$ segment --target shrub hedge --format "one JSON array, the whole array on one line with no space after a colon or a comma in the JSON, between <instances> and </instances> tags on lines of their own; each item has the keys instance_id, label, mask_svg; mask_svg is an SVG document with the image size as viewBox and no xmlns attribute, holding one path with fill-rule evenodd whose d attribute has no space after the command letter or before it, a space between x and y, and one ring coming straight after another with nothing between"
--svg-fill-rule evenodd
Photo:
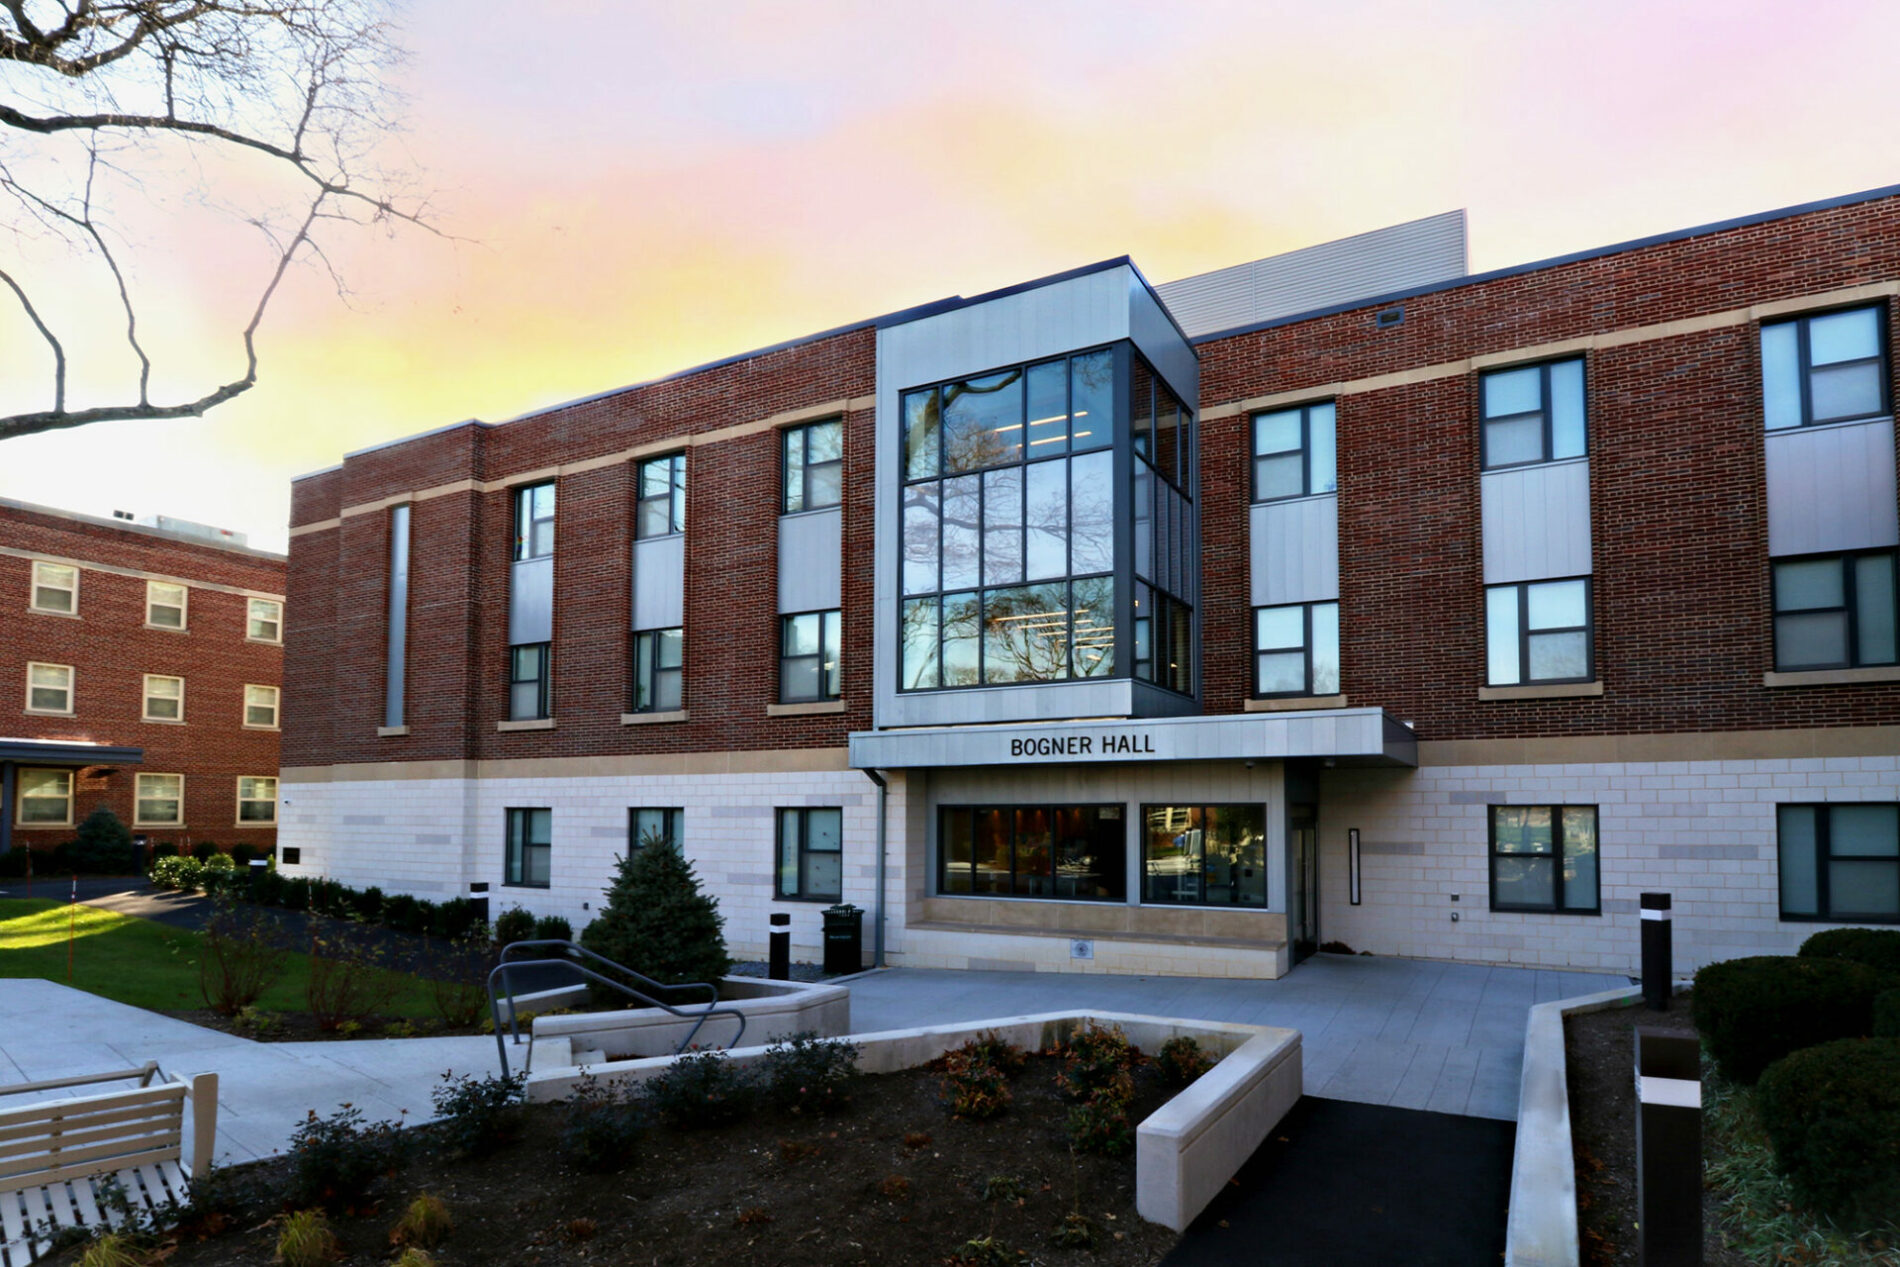
<instances>
[{"instance_id":1,"label":"shrub hedge","mask_svg":"<svg viewBox=\"0 0 1900 1267\"><path fill-rule=\"evenodd\" d=\"M1769 1065L1757 1087L1757 1108L1779 1164L1801 1198L1839 1219L1861 1226L1893 1220L1900 1209L1900 1038L1849 1038L1800 1050Z\"/></svg>"},{"instance_id":2,"label":"shrub hedge","mask_svg":"<svg viewBox=\"0 0 1900 1267\"><path fill-rule=\"evenodd\" d=\"M187 855L157 858L148 874L154 883L167 887L228 895L258 904L311 912L333 918L386 926L397 931L458 940L478 935L486 939L487 928L470 898L454 898L439 904L407 895L385 896L378 887L358 890L326 878L287 877L274 870L241 866L238 847L228 853L214 851L203 860ZM533 916L522 913L532 931Z\"/></svg>"},{"instance_id":3,"label":"shrub hedge","mask_svg":"<svg viewBox=\"0 0 1900 1267\"><path fill-rule=\"evenodd\" d=\"M1873 1009L1872 1034L1877 1037L1900 1038L1900 988L1884 990L1875 999Z\"/></svg>"},{"instance_id":4,"label":"shrub hedge","mask_svg":"<svg viewBox=\"0 0 1900 1267\"><path fill-rule=\"evenodd\" d=\"M1805 940L1799 951L1800 957L1841 959L1861 963L1900 979L1900 929L1840 928L1818 932Z\"/></svg>"},{"instance_id":5,"label":"shrub hedge","mask_svg":"<svg viewBox=\"0 0 1900 1267\"><path fill-rule=\"evenodd\" d=\"M1725 1078L1752 1085L1770 1063L1795 1051L1841 1038L1864 1037L1872 1033L1873 998L1885 985L1884 975L1860 963L1836 959L1760 955L1706 965L1696 973L1693 995L1694 1020Z\"/></svg>"}]
</instances>

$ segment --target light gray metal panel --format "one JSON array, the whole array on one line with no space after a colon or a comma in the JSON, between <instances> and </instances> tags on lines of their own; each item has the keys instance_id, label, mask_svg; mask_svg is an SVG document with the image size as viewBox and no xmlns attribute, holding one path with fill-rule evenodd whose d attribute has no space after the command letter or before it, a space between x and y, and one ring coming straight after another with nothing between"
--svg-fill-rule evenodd
<instances>
[{"instance_id":1,"label":"light gray metal panel","mask_svg":"<svg viewBox=\"0 0 1900 1267\"><path fill-rule=\"evenodd\" d=\"M1483 572L1486 585L1591 574L1592 546L1589 494L1589 460L1574 460L1488 472L1481 476Z\"/></svg>"},{"instance_id":2,"label":"light gray metal panel","mask_svg":"<svg viewBox=\"0 0 1900 1267\"><path fill-rule=\"evenodd\" d=\"M837 507L782 517L778 520L778 611L783 614L837 609L841 607L842 509Z\"/></svg>"},{"instance_id":3,"label":"light gray metal panel","mask_svg":"<svg viewBox=\"0 0 1900 1267\"><path fill-rule=\"evenodd\" d=\"M1466 219L1461 209L1285 253L1160 285L1157 289L1168 308L1191 337L1460 278L1467 274Z\"/></svg>"},{"instance_id":4,"label":"light gray metal panel","mask_svg":"<svg viewBox=\"0 0 1900 1267\"><path fill-rule=\"evenodd\" d=\"M632 572L633 576L632 629L637 630L664 629L683 626L683 599L684 533L639 540L634 542Z\"/></svg>"},{"instance_id":5,"label":"light gray metal panel","mask_svg":"<svg viewBox=\"0 0 1900 1267\"><path fill-rule=\"evenodd\" d=\"M384 727L397 727L405 724L406 626L409 587L411 506L399 505L390 509L390 548L387 620L385 706Z\"/></svg>"},{"instance_id":6,"label":"light gray metal panel","mask_svg":"<svg viewBox=\"0 0 1900 1267\"><path fill-rule=\"evenodd\" d=\"M1198 417L1199 362L1192 348L1183 338L1154 294L1132 270L1119 270L1126 274L1128 288L1129 336L1153 367Z\"/></svg>"},{"instance_id":7,"label":"light gray metal panel","mask_svg":"<svg viewBox=\"0 0 1900 1267\"><path fill-rule=\"evenodd\" d=\"M879 335L880 379L887 367L891 374L890 387L896 390L1130 337L1128 289L1134 274L1125 266L1100 271L880 330Z\"/></svg>"},{"instance_id":8,"label":"light gray metal panel","mask_svg":"<svg viewBox=\"0 0 1900 1267\"><path fill-rule=\"evenodd\" d=\"M1896 508L1894 423L1889 418L1875 421L1773 432L1766 435L1766 478L1770 555L1781 556L1900 545L1900 517Z\"/></svg>"},{"instance_id":9,"label":"light gray metal panel","mask_svg":"<svg viewBox=\"0 0 1900 1267\"><path fill-rule=\"evenodd\" d=\"M1338 499L1336 493L1252 506L1250 516L1251 602L1255 606L1335 600L1339 597L1338 562Z\"/></svg>"},{"instance_id":10,"label":"light gray metal panel","mask_svg":"<svg viewBox=\"0 0 1900 1267\"><path fill-rule=\"evenodd\" d=\"M552 641L553 557L547 557L516 562L512 566L510 593L509 641L511 646Z\"/></svg>"}]
</instances>

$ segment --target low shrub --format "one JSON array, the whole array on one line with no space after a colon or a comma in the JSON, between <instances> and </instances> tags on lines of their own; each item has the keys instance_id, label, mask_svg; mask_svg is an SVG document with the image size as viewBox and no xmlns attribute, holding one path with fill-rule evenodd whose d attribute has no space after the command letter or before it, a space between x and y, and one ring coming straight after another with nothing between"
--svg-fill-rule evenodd
<instances>
[{"instance_id":1,"label":"low shrub","mask_svg":"<svg viewBox=\"0 0 1900 1267\"><path fill-rule=\"evenodd\" d=\"M412 1200L397 1223L390 1231L389 1240L392 1245L431 1248L445 1240L453 1230L453 1221L447 1206L440 1198L424 1192Z\"/></svg>"},{"instance_id":2,"label":"low shrub","mask_svg":"<svg viewBox=\"0 0 1900 1267\"><path fill-rule=\"evenodd\" d=\"M1804 941L1798 953L1802 958L1827 958L1842 959L1860 963L1900 978L1900 929L1838 928L1817 932Z\"/></svg>"},{"instance_id":3,"label":"low shrub","mask_svg":"<svg viewBox=\"0 0 1900 1267\"><path fill-rule=\"evenodd\" d=\"M641 1130L638 1108L609 1087L584 1074L566 1104L566 1113L559 1137L562 1156L573 1168L592 1173L605 1173L620 1169L632 1161Z\"/></svg>"},{"instance_id":4,"label":"low shrub","mask_svg":"<svg viewBox=\"0 0 1900 1267\"><path fill-rule=\"evenodd\" d=\"M206 893L214 895L229 894L236 888L239 878L235 862L228 853L216 853L203 862L198 884Z\"/></svg>"},{"instance_id":5,"label":"low shrub","mask_svg":"<svg viewBox=\"0 0 1900 1267\"><path fill-rule=\"evenodd\" d=\"M853 1044L838 1040L820 1039L815 1033L805 1032L772 1043L761 1060L766 1098L772 1107L782 1112L826 1114L837 1112L846 1106L860 1075L856 1062L860 1050Z\"/></svg>"},{"instance_id":6,"label":"low shrub","mask_svg":"<svg viewBox=\"0 0 1900 1267\"><path fill-rule=\"evenodd\" d=\"M536 921L533 936L539 940L552 940L573 941L573 932L570 922L564 917L555 915L541 917Z\"/></svg>"},{"instance_id":7,"label":"low shrub","mask_svg":"<svg viewBox=\"0 0 1900 1267\"><path fill-rule=\"evenodd\" d=\"M410 1246L405 1248L392 1265L392 1267L437 1267L437 1260L425 1250L415 1246Z\"/></svg>"},{"instance_id":8,"label":"low shrub","mask_svg":"<svg viewBox=\"0 0 1900 1267\"><path fill-rule=\"evenodd\" d=\"M1130 1044L1120 1027L1099 1025L1090 1020L1075 1029L1062 1049L1063 1071L1057 1076L1057 1086L1072 1098L1085 1101L1104 1095L1125 1104L1133 1098L1132 1068L1140 1058L1139 1050Z\"/></svg>"},{"instance_id":9,"label":"low shrub","mask_svg":"<svg viewBox=\"0 0 1900 1267\"><path fill-rule=\"evenodd\" d=\"M283 879L280 905L287 909L296 910L308 909L311 880L304 877L289 877Z\"/></svg>"},{"instance_id":10,"label":"low shrub","mask_svg":"<svg viewBox=\"0 0 1900 1267\"><path fill-rule=\"evenodd\" d=\"M257 859L259 855L256 847L248 843L240 842L232 846L229 852L234 864L238 870L247 872L251 863Z\"/></svg>"},{"instance_id":11,"label":"low shrub","mask_svg":"<svg viewBox=\"0 0 1900 1267\"><path fill-rule=\"evenodd\" d=\"M1006 1110L1012 1099L1007 1074L994 1060L994 1053L979 1040L974 1040L945 1054L942 1060L941 1102L952 1116L969 1120L985 1120L999 1115Z\"/></svg>"},{"instance_id":12,"label":"low shrub","mask_svg":"<svg viewBox=\"0 0 1900 1267\"><path fill-rule=\"evenodd\" d=\"M346 1102L329 1118L319 1118L313 1109L292 1136L285 1196L292 1205L339 1209L359 1207L379 1179L399 1169L406 1156L406 1141L397 1122L366 1123L361 1110Z\"/></svg>"},{"instance_id":13,"label":"low shrub","mask_svg":"<svg viewBox=\"0 0 1900 1267\"><path fill-rule=\"evenodd\" d=\"M1066 1125L1070 1142L1078 1151L1107 1156L1123 1156L1134 1147L1135 1129L1128 1112L1128 1101L1111 1093L1098 1093L1071 1109Z\"/></svg>"},{"instance_id":14,"label":"low shrub","mask_svg":"<svg viewBox=\"0 0 1900 1267\"><path fill-rule=\"evenodd\" d=\"M245 891L249 900L260 905L278 907L284 905L283 896L286 880L273 869L251 869Z\"/></svg>"},{"instance_id":15,"label":"low shrub","mask_svg":"<svg viewBox=\"0 0 1900 1267\"><path fill-rule=\"evenodd\" d=\"M967 1051L972 1058L992 1065L1005 1074L1014 1076L1026 1067L1029 1054L1026 1049L1009 1042L993 1032L988 1032L964 1044L959 1050Z\"/></svg>"},{"instance_id":16,"label":"low shrub","mask_svg":"<svg viewBox=\"0 0 1900 1267\"><path fill-rule=\"evenodd\" d=\"M26 875L31 856L31 849L23 844L16 844L8 850L0 855L0 878L18 878Z\"/></svg>"},{"instance_id":17,"label":"low shrub","mask_svg":"<svg viewBox=\"0 0 1900 1267\"><path fill-rule=\"evenodd\" d=\"M77 1261L79 1267L146 1267L155 1260L144 1243L145 1238L136 1233L113 1231L92 1240Z\"/></svg>"},{"instance_id":18,"label":"low shrub","mask_svg":"<svg viewBox=\"0 0 1900 1267\"><path fill-rule=\"evenodd\" d=\"M1092 1251L1100 1247L1105 1238L1100 1226L1079 1211L1073 1211L1065 1215L1063 1222L1051 1233L1051 1242L1059 1247Z\"/></svg>"},{"instance_id":19,"label":"low shrub","mask_svg":"<svg viewBox=\"0 0 1900 1267\"><path fill-rule=\"evenodd\" d=\"M494 921L495 941L504 948L516 942L534 939L536 923L534 914L517 905L505 911Z\"/></svg>"},{"instance_id":20,"label":"low shrub","mask_svg":"<svg viewBox=\"0 0 1900 1267\"><path fill-rule=\"evenodd\" d=\"M1871 1034L1873 998L1884 982L1881 974L1866 965L1840 959L1761 956L1717 962L1697 970L1692 998L1695 1023L1722 1073L1732 1080L1752 1085L1770 1063L1796 1050L1841 1038Z\"/></svg>"},{"instance_id":21,"label":"low shrub","mask_svg":"<svg viewBox=\"0 0 1900 1267\"><path fill-rule=\"evenodd\" d=\"M441 1082L432 1093L432 1103L438 1118L437 1137L453 1155L472 1158L485 1156L515 1139L521 1130L521 1103L526 1074L493 1075L479 1079L467 1074L456 1077L450 1072L444 1072Z\"/></svg>"},{"instance_id":22,"label":"low shrub","mask_svg":"<svg viewBox=\"0 0 1900 1267\"><path fill-rule=\"evenodd\" d=\"M133 871L136 865L136 853L130 832L113 811L101 804L91 812L79 826L70 856L74 868L82 873L123 874Z\"/></svg>"},{"instance_id":23,"label":"low shrub","mask_svg":"<svg viewBox=\"0 0 1900 1267\"><path fill-rule=\"evenodd\" d=\"M432 1001L437 1014L444 1024L458 1028L476 1025L488 1011L487 979L496 962L495 952L485 935L475 934L448 943L436 942L431 944L426 955L424 968L430 984Z\"/></svg>"},{"instance_id":24,"label":"low shrub","mask_svg":"<svg viewBox=\"0 0 1900 1267\"><path fill-rule=\"evenodd\" d=\"M351 901L352 911L356 918L367 923L374 923L384 920L385 895L379 886L371 886L370 888L358 891L353 891Z\"/></svg>"},{"instance_id":25,"label":"low shrub","mask_svg":"<svg viewBox=\"0 0 1900 1267\"><path fill-rule=\"evenodd\" d=\"M755 1084L720 1051L699 1051L682 1055L663 1073L643 1085L647 1105L666 1124L682 1131L723 1125L746 1116L754 1106L756 1095Z\"/></svg>"},{"instance_id":26,"label":"low shrub","mask_svg":"<svg viewBox=\"0 0 1900 1267\"><path fill-rule=\"evenodd\" d=\"M399 931L414 932L420 918L418 898L407 894L389 895L384 901L381 918L386 925Z\"/></svg>"},{"instance_id":27,"label":"low shrub","mask_svg":"<svg viewBox=\"0 0 1900 1267\"><path fill-rule=\"evenodd\" d=\"M354 905L351 899L351 891L337 881L319 877L309 881L307 904L307 909L315 913L335 918L348 918L354 914Z\"/></svg>"},{"instance_id":28,"label":"low shrub","mask_svg":"<svg viewBox=\"0 0 1900 1267\"><path fill-rule=\"evenodd\" d=\"M1872 1028L1873 1035L1879 1037L1900 1038L1900 989L1890 989L1877 995L1874 1002Z\"/></svg>"},{"instance_id":29,"label":"low shrub","mask_svg":"<svg viewBox=\"0 0 1900 1267\"><path fill-rule=\"evenodd\" d=\"M149 856L155 861L161 858L178 856L178 849L175 843L168 841L161 841L150 844Z\"/></svg>"},{"instance_id":30,"label":"low shrub","mask_svg":"<svg viewBox=\"0 0 1900 1267\"><path fill-rule=\"evenodd\" d=\"M153 882L163 887L184 891L194 891L199 887L204 865L194 858L179 856L160 858L153 866L151 876Z\"/></svg>"},{"instance_id":31,"label":"low shrub","mask_svg":"<svg viewBox=\"0 0 1900 1267\"><path fill-rule=\"evenodd\" d=\"M306 1209L288 1215L280 1230L276 1248L277 1261L288 1267L320 1267L343 1257L342 1247L320 1209Z\"/></svg>"},{"instance_id":32,"label":"low shrub","mask_svg":"<svg viewBox=\"0 0 1900 1267\"><path fill-rule=\"evenodd\" d=\"M192 857L201 862L207 861L218 854L219 850L216 844L210 841L200 841L191 845L190 850Z\"/></svg>"},{"instance_id":33,"label":"low shrub","mask_svg":"<svg viewBox=\"0 0 1900 1267\"><path fill-rule=\"evenodd\" d=\"M1217 1062L1216 1058L1204 1051L1194 1037L1182 1035L1164 1041L1154 1059L1157 1071L1165 1084L1172 1087L1184 1088L1212 1069Z\"/></svg>"},{"instance_id":34,"label":"low shrub","mask_svg":"<svg viewBox=\"0 0 1900 1267\"><path fill-rule=\"evenodd\" d=\"M430 914L428 930L434 936L453 940L466 936L480 921L479 913L473 901L465 897L457 897L436 905Z\"/></svg>"},{"instance_id":35,"label":"low shrub","mask_svg":"<svg viewBox=\"0 0 1900 1267\"><path fill-rule=\"evenodd\" d=\"M305 998L307 1007L320 1030L333 1033L349 1022L360 1025L387 1010L404 987L404 977L390 967L386 948L372 935L354 925L343 925L312 933Z\"/></svg>"},{"instance_id":36,"label":"low shrub","mask_svg":"<svg viewBox=\"0 0 1900 1267\"><path fill-rule=\"evenodd\" d=\"M1797 1051L1767 1067L1756 1090L1757 1109L1780 1166L1801 1198L1838 1219L1864 1226L1892 1221L1900 1210L1900 1038L1842 1039Z\"/></svg>"},{"instance_id":37,"label":"low shrub","mask_svg":"<svg viewBox=\"0 0 1900 1267\"><path fill-rule=\"evenodd\" d=\"M219 897L216 910L203 927L198 964L201 993L206 1005L224 1016L235 1016L251 1005L283 975L287 961L286 952L274 941L272 920L254 907L236 905L227 897Z\"/></svg>"}]
</instances>

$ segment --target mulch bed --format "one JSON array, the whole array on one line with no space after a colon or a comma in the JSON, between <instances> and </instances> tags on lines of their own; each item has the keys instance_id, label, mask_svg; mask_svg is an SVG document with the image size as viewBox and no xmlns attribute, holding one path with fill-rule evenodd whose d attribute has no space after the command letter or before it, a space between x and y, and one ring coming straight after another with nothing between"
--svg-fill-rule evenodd
<instances>
[{"instance_id":1,"label":"mulch bed","mask_svg":"<svg viewBox=\"0 0 1900 1267\"><path fill-rule=\"evenodd\" d=\"M1178 1239L1172 1231L1142 1221L1135 1211L1135 1160L1071 1153L1064 1128L1070 1106L1054 1088L1059 1061L1038 1056L1010 1082L1014 1100L1004 1115L983 1123L953 1120L939 1104L940 1075L925 1068L864 1079L849 1109L831 1118L806 1118L765 1112L725 1127L691 1133L649 1125L626 1169L611 1175L580 1174L560 1161L557 1138L566 1112L562 1106L529 1106L521 1139L484 1160L448 1161L423 1147L366 1212L332 1219L351 1263L383 1262L392 1256L387 1233L415 1194L432 1192L448 1203L455 1231L434 1253L440 1264L729 1264L738 1267L813 1267L856 1264L943 1264L979 1237L1008 1248L1006 1262L1131 1267L1156 1263ZM167 1263L176 1267L268 1263L278 1230L260 1210L215 1238L181 1235ZM1102 1229L1093 1251L1053 1245L1050 1235L1077 1209ZM1131 1120L1138 1122L1173 1094L1143 1069ZM995 1176L1009 1176L1020 1196L985 1200L985 1187ZM243 1168L259 1179L282 1171L278 1160Z\"/></svg>"},{"instance_id":2,"label":"mulch bed","mask_svg":"<svg viewBox=\"0 0 1900 1267\"><path fill-rule=\"evenodd\" d=\"M387 1038L460 1036L493 1033L479 1026L449 1026L436 1019L372 1018L350 1032L322 1030L310 1012L270 1012L270 1025L262 1030L210 1009L196 1009L168 1009L162 1014L203 1027L262 1042L342 1041Z\"/></svg>"},{"instance_id":3,"label":"mulch bed","mask_svg":"<svg viewBox=\"0 0 1900 1267\"><path fill-rule=\"evenodd\" d=\"M1583 1267L1641 1263L1637 1224L1635 1132L1634 1031L1639 1026L1686 1034L1695 1033L1687 997L1679 994L1666 1012L1653 1012L1643 1005L1572 1016L1565 1019L1567 1067L1573 1146L1577 1161L1579 1222ZM1705 1188L1703 1206L1705 1267L1747 1267L1751 1261L1725 1244L1720 1225L1722 1206L1719 1196ZM1719 1159L1705 1133L1705 1165Z\"/></svg>"}]
</instances>

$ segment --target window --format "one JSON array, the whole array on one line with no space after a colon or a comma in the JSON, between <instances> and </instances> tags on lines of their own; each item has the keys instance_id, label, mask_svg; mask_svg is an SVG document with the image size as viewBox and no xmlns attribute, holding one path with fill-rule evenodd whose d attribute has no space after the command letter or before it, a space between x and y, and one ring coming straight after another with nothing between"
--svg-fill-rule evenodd
<instances>
[{"instance_id":1,"label":"window","mask_svg":"<svg viewBox=\"0 0 1900 1267\"><path fill-rule=\"evenodd\" d=\"M1338 602L1332 602L1255 608L1255 696L1338 695L1340 688Z\"/></svg>"},{"instance_id":2,"label":"window","mask_svg":"<svg viewBox=\"0 0 1900 1267\"><path fill-rule=\"evenodd\" d=\"M147 627L183 631L186 627L187 586L157 581L147 581L145 622Z\"/></svg>"},{"instance_id":3,"label":"window","mask_svg":"<svg viewBox=\"0 0 1900 1267\"><path fill-rule=\"evenodd\" d=\"M511 808L506 810L507 839L504 883L510 886L548 888L551 882L551 808Z\"/></svg>"},{"instance_id":4,"label":"window","mask_svg":"<svg viewBox=\"0 0 1900 1267\"><path fill-rule=\"evenodd\" d=\"M268 685L246 685L244 689L245 701L244 726L248 728L277 729L279 724L280 688Z\"/></svg>"},{"instance_id":5,"label":"window","mask_svg":"<svg viewBox=\"0 0 1900 1267\"><path fill-rule=\"evenodd\" d=\"M1590 578L1573 579L1494 586L1486 589L1488 662L1488 684L1495 686L1545 682L1583 682L1593 680L1592 631L1590 621Z\"/></svg>"},{"instance_id":6,"label":"window","mask_svg":"<svg viewBox=\"0 0 1900 1267\"><path fill-rule=\"evenodd\" d=\"M682 708L683 650L683 634L680 628L638 632L634 636L634 670L633 712L665 712Z\"/></svg>"},{"instance_id":7,"label":"window","mask_svg":"<svg viewBox=\"0 0 1900 1267\"><path fill-rule=\"evenodd\" d=\"M26 711L32 713L68 715L73 714L73 693L74 669L70 666L28 662L27 677Z\"/></svg>"},{"instance_id":8,"label":"window","mask_svg":"<svg viewBox=\"0 0 1900 1267\"><path fill-rule=\"evenodd\" d=\"M778 859L775 896L782 899L836 902L842 899L842 810L836 807L778 810Z\"/></svg>"},{"instance_id":9,"label":"window","mask_svg":"<svg viewBox=\"0 0 1900 1267\"><path fill-rule=\"evenodd\" d=\"M841 693L840 648L840 611L834 610L781 617L780 701L784 703L819 701L839 698Z\"/></svg>"},{"instance_id":10,"label":"window","mask_svg":"<svg viewBox=\"0 0 1900 1267\"><path fill-rule=\"evenodd\" d=\"M1895 553L1888 551L1776 561L1773 566L1775 669L1780 670L1844 668L1895 664L1896 660L1896 610Z\"/></svg>"},{"instance_id":11,"label":"window","mask_svg":"<svg viewBox=\"0 0 1900 1267\"><path fill-rule=\"evenodd\" d=\"M679 849L683 844L682 820L684 811L677 808L628 808L628 846L630 851L658 844L667 844Z\"/></svg>"},{"instance_id":12,"label":"window","mask_svg":"<svg viewBox=\"0 0 1900 1267\"><path fill-rule=\"evenodd\" d=\"M176 774L153 774L141 773L136 776L135 795L135 826L179 826L183 824L182 803L183 776Z\"/></svg>"},{"instance_id":13,"label":"window","mask_svg":"<svg viewBox=\"0 0 1900 1267\"><path fill-rule=\"evenodd\" d=\"M684 531L685 505L685 457L683 453L639 462L637 469L636 485L635 536L641 539L677 534Z\"/></svg>"},{"instance_id":14,"label":"window","mask_svg":"<svg viewBox=\"0 0 1900 1267\"><path fill-rule=\"evenodd\" d=\"M1780 910L1783 920L1828 920L1862 922L1900 922L1900 805L1881 803L1786 804L1778 807Z\"/></svg>"},{"instance_id":15,"label":"window","mask_svg":"<svg viewBox=\"0 0 1900 1267\"><path fill-rule=\"evenodd\" d=\"M1254 415L1253 421L1253 501L1267 501L1336 491L1336 406L1331 402Z\"/></svg>"},{"instance_id":16,"label":"window","mask_svg":"<svg viewBox=\"0 0 1900 1267\"><path fill-rule=\"evenodd\" d=\"M237 782L238 825L273 825L276 821L277 791L278 780L274 777L240 777Z\"/></svg>"},{"instance_id":17,"label":"window","mask_svg":"<svg viewBox=\"0 0 1900 1267\"><path fill-rule=\"evenodd\" d=\"M842 425L839 419L786 429L783 433L783 513L789 514L838 505L841 499L842 461Z\"/></svg>"},{"instance_id":18,"label":"window","mask_svg":"<svg viewBox=\"0 0 1900 1267\"><path fill-rule=\"evenodd\" d=\"M1883 416L1889 413L1884 312L1880 307L1867 307L1763 324L1760 331L1765 420L1767 429L1774 430Z\"/></svg>"},{"instance_id":19,"label":"window","mask_svg":"<svg viewBox=\"0 0 1900 1267\"><path fill-rule=\"evenodd\" d=\"M547 557L553 555L555 536L556 491L553 481L515 489L515 525L514 558L516 562Z\"/></svg>"},{"instance_id":20,"label":"window","mask_svg":"<svg viewBox=\"0 0 1900 1267\"><path fill-rule=\"evenodd\" d=\"M1242 804L1199 806L1143 806L1143 903L1262 907L1267 903L1266 852L1266 806Z\"/></svg>"},{"instance_id":21,"label":"window","mask_svg":"<svg viewBox=\"0 0 1900 1267\"><path fill-rule=\"evenodd\" d=\"M183 705L184 681L182 677L155 675L144 675L142 719L146 721L183 721Z\"/></svg>"},{"instance_id":22,"label":"window","mask_svg":"<svg viewBox=\"0 0 1900 1267\"><path fill-rule=\"evenodd\" d=\"M1490 905L1492 910L1578 914L1600 914L1598 857L1597 812L1594 806L1490 806Z\"/></svg>"},{"instance_id":23,"label":"window","mask_svg":"<svg viewBox=\"0 0 1900 1267\"><path fill-rule=\"evenodd\" d=\"M551 717L551 644L539 643L510 647L509 720L537 720Z\"/></svg>"},{"instance_id":24,"label":"window","mask_svg":"<svg viewBox=\"0 0 1900 1267\"><path fill-rule=\"evenodd\" d=\"M1118 901L1126 899L1126 825L1121 805L947 807L940 811L938 843L938 891L943 894Z\"/></svg>"},{"instance_id":25,"label":"window","mask_svg":"<svg viewBox=\"0 0 1900 1267\"><path fill-rule=\"evenodd\" d=\"M1539 463L1583 456L1587 450L1585 411L1584 361L1579 358L1486 373L1481 378L1482 421L1482 468L1491 469Z\"/></svg>"},{"instance_id":26,"label":"window","mask_svg":"<svg viewBox=\"0 0 1900 1267\"><path fill-rule=\"evenodd\" d=\"M77 615L77 592L80 574L76 567L46 562L35 562L32 566L30 607L37 611L70 615Z\"/></svg>"},{"instance_id":27,"label":"window","mask_svg":"<svg viewBox=\"0 0 1900 1267\"><path fill-rule=\"evenodd\" d=\"M36 769L24 768L18 771L18 798L16 820L22 826L69 826L72 822L73 794L73 773L66 770ZM0 805L0 813L6 808Z\"/></svg>"},{"instance_id":28,"label":"window","mask_svg":"<svg viewBox=\"0 0 1900 1267\"><path fill-rule=\"evenodd\" d=\"M276 600L251 598L247 602L247 638L253 641L277 643L282 642L282 626L283 604Z\"/></svg>"}]
</instances>

